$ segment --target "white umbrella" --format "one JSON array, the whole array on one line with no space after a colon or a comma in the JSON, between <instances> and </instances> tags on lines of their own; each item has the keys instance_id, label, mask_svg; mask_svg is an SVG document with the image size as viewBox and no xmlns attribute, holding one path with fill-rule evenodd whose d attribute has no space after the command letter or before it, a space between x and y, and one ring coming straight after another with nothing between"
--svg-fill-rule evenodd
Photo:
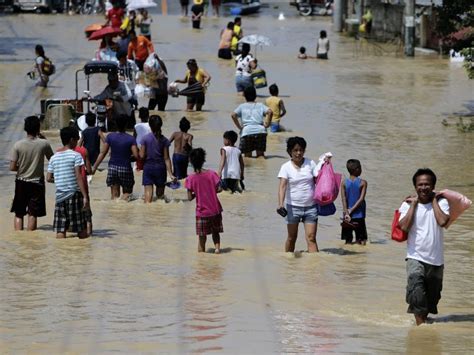
<instances>
[{"instance_id":1,"label":"white umbrella","mask_svg":"<svg viewBox=\"0 0 474 355\"><path fill-rule=\"evenodd\" d=\"M133 10L144 8L149 8L158 6L157 5L157 4L151 0L130 0L128 1L127 2L127 9L128 11Z\"/></svg>"},{"instance_id":2,"label":"white umbrella","mask_svg":"<svg viewBox=\"0 0 474 355\"><path fill-rule=\"evenodd\" d=\"M271 40L267 37L262 35L252 34L250 35L245 36L239 40L239 43L247 43L251 45L255 45L255 50L256 51L258 46L264 47L262 46L271 46L272 44ZM256 56L256 52L255 52L255 58Z\"/></svg>"},{"instance_id":3,"label":"white umbrella","mask_svg":"<svg viewBox=\"0 0 474 355\"><path fill-rule=\"evenodd\" d=\"M253 45L267 46L271 46L272 44L271 40L267 37L262 35L252 34L253 35L249 35L245 36L238 41L241 43L247 43Z\"/></svg>"}]
</instances>

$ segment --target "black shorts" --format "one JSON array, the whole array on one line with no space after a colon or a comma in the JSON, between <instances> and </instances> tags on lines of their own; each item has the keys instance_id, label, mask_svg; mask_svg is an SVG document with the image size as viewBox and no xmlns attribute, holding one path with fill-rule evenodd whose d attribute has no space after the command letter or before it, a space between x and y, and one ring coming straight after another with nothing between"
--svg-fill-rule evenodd
<instances>
[{"instance_id":1,"label":"black shorts","mask_svg":"<svg viewBox=\"0 0 474 355\"><path fill-rule=\"evenodd\" d=\"M260 133L262 134L258 134L248 135L240 138L240 147L239 147L242 153L250 153L255 150L256 151L260 151L265 152L266 150L266 146L267 134L265 133Z\"/></svg>"},{"instance_id":2,"label":"black shorts","mask_svg":"<svg viewBox=\"0 0 474 355\"><path fill-rule=\"evenodd\" d=\"M24 181L17 179L15 182L15 194L10 212L15 213L15 217L22 218L27 214L31 216L38 217L46 216L45 189L44 179L37 183Z\"/></svg>"},{"instance_id":3,"label":"black shorts","mask_svg":"<svg viewBox=\"0 0 474 355\"><path fill-rule=\"evenodd\" d=\"M197 104L204 105L205 101L205 95L202 91L202 93L199 93L187 96L187 104L193 104L193 105Z\"/></svg>"},{"instance_id":4,"label":"black shorts","mask_svg":"<svg viewBox=\"0 0 474 355\"><path fill-rule=\"evenodd\" d=\"M240 180L236 179L226 178L221 181L221 185L224 190L229 190L233 193L238 192L242 192L242 191L239 185Z\"/></svg>"},{"instance_id":5,"label":"black shorts","mask_svg":"<svg viewBox=\"0 0 474 355\"><path fill-rule=\"evenodd\" d=\"M75 192L75 194L62 202L56 203L53 224L53 228L56 233L63 233L69 231L76 233L86 230L87 220L87 216L83 208L83 195L79 192Z\"/></svg>"},{"instance_id":6,"label":"black shorts","mask_svg":"<svg viewBox=\"0 0 474 355\"><path fill-rule=\"evenodd\" d=\"M232 59L232 54L230 48L222 48L218 50L218 57L222 59Z\"/></svg>"},{"instance_id":7,"label":"black shorts","mask_svg":"<svg viewBox=\"0 0 474 355\"><path fill-rule=\"evenodd\" d=\"M341 231L341 239L344 240L349 243L352 242L353 238L353 231L355 232L356 240L357 241L366 241L367 239L367 233L365 221L365 218L352 218L351 221L357 223L357 227L353 229L351 228L342 228Z\"/></svg>"}]
</instances>

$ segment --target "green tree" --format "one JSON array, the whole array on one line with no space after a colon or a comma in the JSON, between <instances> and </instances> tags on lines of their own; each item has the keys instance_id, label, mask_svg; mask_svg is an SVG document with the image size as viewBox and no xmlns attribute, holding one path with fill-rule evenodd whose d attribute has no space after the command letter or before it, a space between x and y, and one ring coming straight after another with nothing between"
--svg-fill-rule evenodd
<instances>
[{"instance_id":1,"label":"green tree","mask_svg":"<svg viewBox=\"0 0 474 355\"><path fill-rule=\"evenodd\" d=\"M436 29L437 32L442 38L464 27L474 26L474 0L444 0L442 6L436 6L435 9L438 15L438 19Z\"/></svg>"}]
</instances>

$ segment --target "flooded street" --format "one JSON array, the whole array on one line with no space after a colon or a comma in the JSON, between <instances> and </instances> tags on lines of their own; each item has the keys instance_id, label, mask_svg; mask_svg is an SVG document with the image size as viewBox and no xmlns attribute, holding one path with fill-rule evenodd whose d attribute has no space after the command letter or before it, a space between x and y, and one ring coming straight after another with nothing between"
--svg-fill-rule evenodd
<instances>
[{"instance_id":1,"label":"flooded street","mask_svg":"<svg viewBox=\"0 0 474 355\"><path fill-rule=\"evenodd\" d=\"M23 137L23 117L40 112L40 98L74 98L74 75L94 54L99 42L87 41L82 30L91 23L102 22L102 17L20 14L0 18L0 151L3 157L0 172L0 280L0 353L93 353L112 352L135 353L295 353L403 353L418 354L465 353L474 352L474 207L445 232L445 264L443 293L435 323L415 328L412 315L406 313L405 293L406 279L405 261L406 245L391 242L389 234L393 212L413 189L411 178L418 167L431 167L438 176L437 189L450 188L474 199L474 135L440 123L448 115L459 110L474 97L474 87L461 66L452 67L446 59L431 56L407 59L388 48L386 53L375 53L367 43L361 47L354 39L332 33L330 19L290 17L278 22L275 16L243 17L244 34L258 33L270 37L274 45L256 51L260 66L266 71L269 83L277 83L289 114L281 120L288 132L268 135L267 160L246 160L245 180L247 191L241 195L220 194L224 212L223 255L198 254L195 230L195 202L187 202L185 189L165 190L170 203L142 204L141 172L135 174L134 202L110 201L110 192L105 183L107 171L96 172L90 188L94 228L93 238L56 240L52 227L54 211L54 185L47 185L47 216L39 219L38 232L14 232L10 208L14 190L14 174L8 172L9 152L15 141ZM283 253L286 236L285 222L276 212L279 167L288 160L285 141L295 134L308 141L306 156L315 159L325 151L332 151L335 170L348 175L344 165L349 158L360 159L363 169L362 177L368 181L367 224L369 239L367 246L344 245L340 238L341 202L338 198L336 216L320 217L317 238L321 253ZM216 59L220 32L231 18L204 19L201 32L192 31L190 22L175 16L153 15L152 35L155 48L167 65L170 81L184 77L188 58L194 58L212 77L203 113L185 113L185 98L169 98L166 113L160 113L164 120L163 133L169 137L184 114L191 121L194 144L207 150L207 167L217 170L223 131L235 128L229 115L242 101L235 93L233 63ZM42 43L48 55L58 68L47 89L39 89L25 74L32 68L35 44ZM330 61L300 60L296 58L300 45L314 55L317 36L325 28L331 42ZM107 82L93 79L92 94L100 92ZM301 226L296 250L307 248ZM60 146L57 133L48 132L54 149ZM258 101L263 101L269 90L260 88Z\"/></svg>"}]
</instances>

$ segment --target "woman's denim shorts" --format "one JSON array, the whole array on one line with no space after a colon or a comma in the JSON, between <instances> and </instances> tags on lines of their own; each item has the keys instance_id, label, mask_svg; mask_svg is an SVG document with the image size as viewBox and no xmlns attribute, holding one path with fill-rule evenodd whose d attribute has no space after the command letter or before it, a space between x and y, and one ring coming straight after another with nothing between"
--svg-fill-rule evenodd
<instances>
[{"instance_id":1,"label":"woman's denim shorts","mask_svg":"<svg viewBox=\"0 0 474 355\"><path fill-rule=\"evenodd\" d=\"M318 221L318 212L316 204L312 206L304 207L295 206L287 204L287 209L288 215L287 213L286 220L287 224L297 224L300 222L312 224L316 224Z\"/></svg>"},{"instance_id":2,"label":"woman's denim shorts","mask_svg":"<svg viewBox=\"0 0 474 355\"><path fill-rule=\"evenodd\" d=\"M235 81L237 92L242 92L248 87L253 87L253 80L251 76L248 76L238 75L235 77Z\"/></svg>"}]
</instances>

